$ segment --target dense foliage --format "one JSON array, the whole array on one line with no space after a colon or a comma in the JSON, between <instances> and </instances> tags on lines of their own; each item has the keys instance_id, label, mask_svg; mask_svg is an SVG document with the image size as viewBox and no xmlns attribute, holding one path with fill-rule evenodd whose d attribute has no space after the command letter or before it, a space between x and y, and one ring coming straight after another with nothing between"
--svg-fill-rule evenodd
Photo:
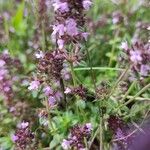
<instances>
[{"instance_id":1,"label":"dense foliage","mask_svg":"<svg viewBox=\"0 0 150 150\"><path fill-rule=\"evenodd\" d=\"M150 41L149 37L150 25L149 19L150 15L149 11L150 3L148 0L1 0L0 3L0 150L87 150L147 150L150 146L150 124L149 119L150 111Z\"/></svg>"}]
</instances>

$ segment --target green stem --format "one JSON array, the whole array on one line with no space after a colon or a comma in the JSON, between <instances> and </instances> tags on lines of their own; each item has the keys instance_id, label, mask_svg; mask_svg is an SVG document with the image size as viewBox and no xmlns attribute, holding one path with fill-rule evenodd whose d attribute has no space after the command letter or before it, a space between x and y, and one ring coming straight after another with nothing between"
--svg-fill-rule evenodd
<instances>
[{"instance_id":1,"label":"green stem","mask_svg":"<svg viewBox=\"0 0 150 150\"><path fill-rule=\"evenodd\" d=\"M46 103L46 108L48 116L48 121L50 126L53 131L54 131L53 125L51 119L51 117L49 109L49 103L47 98Z\"/></svg>"},{"instance_id":2,"label":"green stem","mask_svg":"<svg viewBox=\"0 0 150 150\"><path fill-rule=\"evenodd\" d=\"M63 95L63 106L66 107L66 94L64 93L65 89L64 83L62 78L60 78L60 83L61 91Z\"/></svg>"},{"instance_id":3,"label":"green stem","mask_svg":"<svg viewBox=\"0 0 150 150\"><path fill-rule=\"evenodd\" d=\"M91 74L92 81L94 86L95 92L96 95L96 80L93 70L93 65L91 60L89 51L87 46L85 42L86 49L85 47L87 53L87 57L89 62L89 66Z\"/></svg>"},{"instance_id":4,"label":"green stem","mask_svg":"<svg viewBox=\"0 0 150 150\"><path fill-rule=\"evenodd\" d=\"M89 149L90 149L94 140L98 134L99 132L99 127L98 127L95 132L91 140L90 139Z\"/></svg>"},{"instance_id":5,"label":"green stem","mask_svg":"<svg viewBox=\"0 0 150 150\"><path fill-rule=\"evenodd\" d=\"M112 65L114 55L115 49L115 44L113 44L111 52L111 55L108 66L111 67Z\"/></svg>"},{"instance_id":6,"label":"green stem","mask_svg":"<svg viewBox=\"0 0 150 150\"><path fill-rule=\"evenodd\" d=\"M74 70L73 63L71 62L70 64L71 72L73 83L74 86L76 86L76 84L75 74Z\"/></svg>"},{"instance_id":7,"label":"green stem","mask_svg":"<svg viewBox=\"0 0 150 150\"><path fill-rule=\"evenodd\" d=\"M128 71L130 67L131 66L127 67L118 79L113 87L111 92L109 96L110 97L113 93L117 87L120 82L124 77Z\"/></svg>"},{"instance_id":8,"label":"green stem","mask_svg":"<svg viewBox=\"0 0 150 150\"><path fill-rule=\"evenodd\" d=\"M130 93L134 87L137 81L135 81L137 80L133 81L129 88L122 99L121 100L122 103L127 97Z\"/></svg>"},{"instance_id":9,"label":"green stem","mask_svg":"<svg viewBox=\"0 0 150 150\"><path fill-rule=\"evenodd\" d=\"M116 42L114 42L111 50L111 54L108 66L111 67L113 62L114 52L115 52ZM114 38L115 40L118 36L120 31L117 29L119 29L119 25L118 28L116 25L116 28Z\"/></svg>"},{"instance_id":10,"label":"green stem","mask_svg":"<svg viewBox=\"0 0 150 150\"><path fill-rule=\"evenodd\" d=\"M99 133L100 139L100 149L98 150L103 150L103 117L100 117L99 131L100 135Z\"/></svg>"},{"instance_id":11,"label":"green stem","mask_svg":"<svg viewBox=\"0 0 150 150\"><path fill-rule=\"evenodd\" d=\"M117 108L117 110L121 108L122 107L127 105L133 101L144 92L149 88L150 88L150 83L143 88L134 96L126 102Z\"/></svg>"},{"instance_id":12,"label":"green stem","mask_svg":"<svg viewBox=\"0 0 150 150\"><path fill-rule=\"evenodd\" d=\"M118 68L104 67L92 67L92 70L102 70L106 71L104 70L117 71L123 71L125 69ZM82 67L80 68L74 68L74 71L85 71L88 70L86 71L91 70L91 67L83 67L85 68Z\"/></svg>"}]
</instances>

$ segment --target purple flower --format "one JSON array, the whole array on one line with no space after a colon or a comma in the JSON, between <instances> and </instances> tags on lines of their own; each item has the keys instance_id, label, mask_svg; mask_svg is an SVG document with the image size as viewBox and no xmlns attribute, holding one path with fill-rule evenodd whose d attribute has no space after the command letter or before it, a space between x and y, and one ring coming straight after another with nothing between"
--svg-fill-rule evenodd
<instances>
[{"instance_id":1,"label":"purple flower","mask_svg":"<svg viewBox=\"0 0 150 150\"><path fill-rule=\"evenodd\" d=\"M13 142L16 142L18 140L18 136L14 135L11 136L13 137L11 137Z\"/></svg>"},{"instance_id":2,"label":"purple flower","mask_svg":"<svg viewBox=\"0 0 150 150\"><path fill-rule=\"evenodd\" d=\"M60 50L63 49L64 45L64 40L60 39L58 39L57 43Z\"/></svg>"},{"instance_id":3,"label":"purple flower","mask_svg":"<svg viewBox=\"0 0 150 150\"><path fill-rule=\"evenodd\" d=\"M132 55L130 57L131 61L135 63L140 63L138 62L142 61L142 59L140 51L130 51L130 55Z\"/></svg>"},{"instance_id":4,"label":"purple flower","mask_svg":"<svg viewBox=\"0 0 150 150\"><path fill-rule=\"evenodd\" d=\"M70 11L69 10L68 3L66 2L60 2L60 0L55 0L57 1L53 4L54 10L54 11L58 11L58 10L62 13Z\"/></svg>"},{"instance_id":5,"label":"purple flower","mask_svg":"<svg viewBox=\"0 0 150 150\"><path fill-rule=\"evenodd\" d=\"M32 146L30 145L34 145L33 144L34 135L29 128L29 122L21 122L23 123L19 124L14 135L12 136L12 140L15 142L17 147L15 148L23 150L28 148Z\"/></svg>"},{"instance_id":6,"label":"purple flower","mask_svg":"<svg viewBox=\"0 0 150 150\"><path fill-rule=\"evenodd\" d=\"M62 97L63 97L61 92L59 91L58 90L55 94L55 98L59 101L60 101Z\"/></svg>"},{"instance_id":7,"label":"purple flower","mask_svg":"<svg viewBox=\"0 0 150 150\"><path fill-rule=\"evenodd\" d=\"M5 61L0 59L0 68L4 66L5 65Z\"/></svg>"},{"instance_id":8,"label":"purple flower","mask_svg":"<svg viewBox=\"0 0 150 150\"><path fill-rule=\"evenodd\" d=\"M31 90L37 90L39 88L40 82L37 80L33 81L29 84L29 85L28 89Z\"/></svg>"},{"instance_id":9,"label":"purple flower","mask_svg":"<svg viewBox=\"0 0 150 150\"><path fill-rule=\"evenodd\" d=\"M29 126L29 122L22 122L20 125L21 128L24 129L28 127Z\"/></svg>"},{"instance_id":10,"label":"purple flower","mask_svg":"<svg viewBox=\"0 0 150 150\"><path fill-rule=\"evenodd\" d=\"M0 80L3 80L6 75L8 74L8 70L7 70L3 68L1 68L0 71Z\"/></svg>"},{"instance_id":11,"label":"purple flower","mask_svg":"<svg viewBox=\"0 0 150 150\"><path fill-rule=\"evenodd\" d=\"M48 96L51 94L53 94L53 91L50 86L46 86L43 90L43 91L47 97Z\"/></svg>"},{"instance_id":12,"label":"purple flower","mask_svg":"<svg viewBox=\"0 0 150 150\"><path fill-rule=\"evenodd\" d=\"M146 65L141 65L140 72L141 75L143 76L147 76L149 71L150 71L150 66Z\"/></svg>"},{"instance_id":13,"label":"purple flower","mask_svg":"<svg viewBox=\"0 0 150 150\"><path fill-rule=\"evenodd\" d=\"M68 150L70 147L70 141L63 139L63 141L61 145L64 150Z\"/></svg>"},{"instance_id":14,"label":"purple flower","mask_svg":"<svg viewBox=\"0 0 150 150\"><path fill-rule=\"evenodd\" d=\"M86 123L85 125L89 133L90 132L92 131L92 124L90 123Z\"/></svg>"},{"instance_id":15,"label":"purple flower","mask_svg":"<svg viewBox=\"0 0 150 150\"><path fill-rule=\"evenodd\" d=\"M71 89L67 87L65 91L63 92L66 94L67 94L71 93Z\"/></svg>"},{"instance_id":16,"label":"purple flower","mask_svg":"<svg viewBox=\"0 0 150 150\"><path fill-rule=\"evenodd\" d=\"M56 101L55 97L51 96L50 96L48 100L50 106L53 107L55 105Z\"/></svg>"},{"instance_id":17,"label":"purple flower","mask_svg":"<svg viewBox=\"0 0 150 150\"><path fill-rule=\"evenodd\" d=\"M82 33L83 38L87 41L87 40L89 33L87 32L83 32L85 33Z\"/></svg>"},{"instance_id":18,"label":"purple flower","mask_svg":"<svg viewBox=\"0 0 150 150\"><path fill-rule=\"evenodd\" d=\"M65 80L69 80L70 78L70 73L65 67L61 72L62 78Z\"/></svg>"},{"instance_id":19,"label":"purple flower","mask_svg":"<svg viewBox=\"0 0 150 150\"><path fill-rule=\"evenodd\" d=\"M66 31L68 35L73 36L77 35L78 34L78 30L76 21L74 19L70 18L71 19L66 20L66 30L68 31Z\"/></svg>"},{"instance_id":20,"label":"purple flower","mask_svg":"<svg viewBox=\"0 0 150 150\"><path fill-rule=\"evenodd\" d=\"M93 3L89 0L84 0L82 3L85 10L89 10L92 4Z\"/></svg>"},{"instance_id":21,"label":"purple flower","mask_svg":"<svg viewBox=\"0 0 150 150\"><path fill-rule=\"evenodd\" d=\"M60 25L54 25L53 27L53 31L52 35L56 35L55 36L58 34L59 36L63 36L66 30L65 26L62 24L58 24Z\"/></svg>"},{"instance_id":22,"label":"purple flower","mask_svg":"<svg viewBox=\"0 0 150 150\"><path fill-rule=\"evenodd\" d=\"M122 41L120 48L125 50L126 52L128 49L128 45L127 41L123 42Z\"/></svg>"}]
</instances>

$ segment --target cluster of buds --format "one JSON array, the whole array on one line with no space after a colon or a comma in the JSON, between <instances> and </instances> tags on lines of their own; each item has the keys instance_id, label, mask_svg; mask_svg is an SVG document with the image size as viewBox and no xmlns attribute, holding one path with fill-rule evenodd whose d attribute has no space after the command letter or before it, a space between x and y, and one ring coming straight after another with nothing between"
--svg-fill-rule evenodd
<instances>
[{"instance_id":1,"label":"cluster of buds","mask_svg":"<svg viewBox=\"0 0 150 150\"><path fill-rule=\"evenodd\" d=\"M45 86L43 90L43 91L45 95L46 96L47 96L49 104L49 105L52 109L55 105L56 106L57 103L60 102L60 101L62 97L62 96L61 92L57 91L55 91L49 86Z\"/></svg>"},{"instance_id":2,"label":"cluster of buds","mask_svg":"<svg viewBox=\"0 0 150 150\"><path fill-rule=\"evenodd\" d=\"M82 39L86 39L88 34L84 32L81 31L82 26L83 27L85 19L84 16L84 10L88 10L90 7L92 3L90 0L75 0L77 1L71 0L58 0L53 3L55 14L55 23L53 26L53 30L52 37L54 41L55 42L56 42L59 48L59 49L63 49L65 44L66 44L71 42L76 43Z\"/></svg>"},{"instance_id":3,"label":"cluster of buds","mask_svg":"<svg viewBox=\"0 0 150 150\"><path fill-rule=\"evenodd\" d=\"M103 81L97 86L96 91L98 100L99 99L103 99L107 98L107 97L110 93L110 87L109 83L105 82L107 81Z\"/></svg>"},{"instance_id":4,"label":"cluster of buds","mask_svg":"<svg viewBox=\"0 0 150 150\"><path fill-rule=\"evenodd\" d=\"M87 140L91 137L90 136L92 130L92 126L91 123L86 123L86 124L81 126L77 125L71 129L70 134L67 139L64 139L62 143L62 146L64 150L72 149L79 150L85 150L85 141L89 141Z\"/></svg>"},{"instance_id":5,"label":"cluster of buds","mask_svg":"<svg viewBox=\"0 0 150 150\"><path fill-rule=\"evenodd\" d=\"M125 58L129 63L130 61L131 67L131 69L134 76L137 75L142 78L145 77L149 76L150 70L150 44L148 43L146 44L139 42L134 43L130 48L127 43L128 42L123 42L121 46L126 54L126 58Z\"/></svg>"},{"instance_id":6,"label":"cluster of buds","mask_svg":"<svg viewBox=\"0 0 150 150\"><path fill-rule=\"evenodd\" d=\"M52 52L48 52L42 56L44 57L39 60L38 69L41 72L43 72L52 78L56 79L60 79L61 77L61 72L63 68L63 64L65 57L64 58L64 53L58 50L56 50Z\"/></svg>"},{"instance_id":7,"label":"cluster of buds","mask_svg":"<svg viewBox=\"0 0 150 150\"><path fill-rule=\"evenodd\" d=\"M54 108L59 101L60 103L61 97L62 99L62 94L59 90L55 91L48 85L45 85L44 82L40 82L39 80L35 80L31 82L28 88L30 91L38 90L39 88L43 86L43 93L48 100L49 106L49 107Z\"/></svg>"},{"instance_id":8,"label":"cluster of buds","mask_svg":"<svg viewBox=\"0 0 150 150\"><path fill-rule=\"evenodd\" d=\"M24 150L24 149L29 148L27 149L31 148L32 143L33 145L34 134L30 131L29 126L29 122L22 122L19 126L15 133L12 137L13 142L15 143L17 148Z\"/></svg>"}]
</instances>

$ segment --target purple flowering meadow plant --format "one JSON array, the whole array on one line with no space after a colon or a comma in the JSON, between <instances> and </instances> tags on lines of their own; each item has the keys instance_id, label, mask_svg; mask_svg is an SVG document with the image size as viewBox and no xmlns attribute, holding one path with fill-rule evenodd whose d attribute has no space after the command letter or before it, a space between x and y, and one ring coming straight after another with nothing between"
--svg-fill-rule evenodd
<instances>
[{"instance_id":1,"label":"purple flowering meadow plant","mask_svg":"<svg viewBox=\"0 0 150 150\"><path fill-rule=\"evenodd\" d=\"M148 7L150 3L146 0L139 1L121 0L28 0L24 1L18 0L11 0L10 2L6 1L0 2L0 123L0 150L85 150L148 150L149 146L149 130L150 126L149 122L150 94L150 47L149 32L150 28Z\"/></svg>"}]
</instances>

